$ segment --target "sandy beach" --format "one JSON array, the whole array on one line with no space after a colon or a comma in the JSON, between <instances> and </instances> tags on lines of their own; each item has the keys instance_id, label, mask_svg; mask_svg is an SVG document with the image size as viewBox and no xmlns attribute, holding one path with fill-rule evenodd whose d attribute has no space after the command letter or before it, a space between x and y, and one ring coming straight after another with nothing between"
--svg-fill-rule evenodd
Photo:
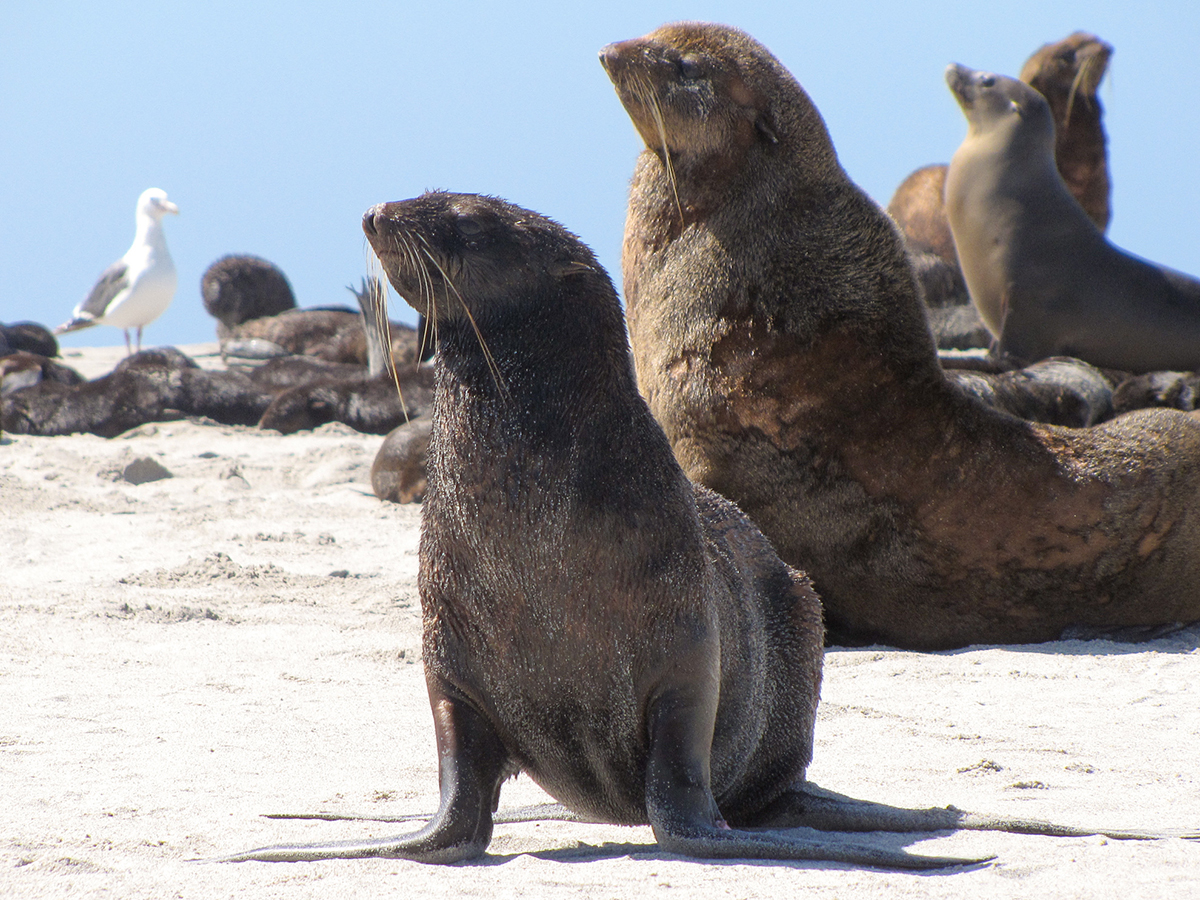
<instances>
[{"instance_id":1,"label":"sandy beach","mask_svg":"<svg viewBox=\"0 0 1200 900\"><path fill-rule=\"evenodd\" d=\"M498 825L486 858L446 867L395 860L220 864L197 861L271 843L334 840L407 831L405 824L270 819L263 814L319 811L391 816L432 812L439 802L433 736L420 659L420 608L416 583L420 507L383 504L369 490L369 466L382 439L335 424L292 436L182 420L141 427L115 438L4 436L0 455L0 896L21 898L410 897L430 896L639 898L652 897L1186 898L1200 896L1200 842L1171 839L1142 842L979 833L869 836L863 840L929 854L997 857L990 865L927 874L875 871L824 863L698 862L658 852L649 829L557 822ZM812 781L851 796L899 805L942 806L1112 828L1200 831L1200 627L1137 643L1081 641L920 654L881 647L827 651ZM123 347L68 352L63 361L94 378L122 357ZM501 808L548 799L526 776L505 785ZM202 345L183 349L207 366L221 363Z\"/></svg>"}]
</instances>

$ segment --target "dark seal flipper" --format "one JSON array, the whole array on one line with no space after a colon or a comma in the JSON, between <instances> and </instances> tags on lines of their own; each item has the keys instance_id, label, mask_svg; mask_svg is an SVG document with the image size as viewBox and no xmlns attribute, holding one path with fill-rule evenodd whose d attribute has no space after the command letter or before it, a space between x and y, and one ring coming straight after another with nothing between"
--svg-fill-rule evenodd
<instances>
[{"instance_id":1,"label":"dark seal flipper","mask_svg":"<svg viewBox=\"0 0 1200 900\"><path fill-rule=\"evenodd\" d=\"M264 861L281 862L381 857L388 858L405 858L428 863L450 863L481 856L490 841L492 830L492 812L502 781L512 773L504 746L493 728L463 699L450 696L445 685L435 688L431 682L430 690L439 758L440 809L428 824L414 833L391 838L306 845L282 845L255 849L213 861L222 862Z\"/></svg>"}]
</instances>

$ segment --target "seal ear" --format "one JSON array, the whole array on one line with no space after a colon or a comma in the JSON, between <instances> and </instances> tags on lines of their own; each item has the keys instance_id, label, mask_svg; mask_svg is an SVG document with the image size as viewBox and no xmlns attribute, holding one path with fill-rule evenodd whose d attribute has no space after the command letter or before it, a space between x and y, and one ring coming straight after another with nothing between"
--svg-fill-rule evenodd
<instances>
[{"instance_id":1,"label":"seal ear","mask_svg":"<svg viewBox=\"0 0 1200 900\"><path fill-rule=\"evenodd\" d=\"M551 274L556 277L565 277L590 273L594 271L593 267L585 263L572 260L558 260L551 266Z\"/></svg>"},{"instance_id":2,"label":"seal ear","mask_svg":"<svg viewBox=\"0 0 1200 900\"><path fill-rule=\"evenodd\" d=\"M771 144L778 144L779 141L774 128L765 113L756 117L755 122L755 128L761 136Z\"/></svg>"}]
</instances>

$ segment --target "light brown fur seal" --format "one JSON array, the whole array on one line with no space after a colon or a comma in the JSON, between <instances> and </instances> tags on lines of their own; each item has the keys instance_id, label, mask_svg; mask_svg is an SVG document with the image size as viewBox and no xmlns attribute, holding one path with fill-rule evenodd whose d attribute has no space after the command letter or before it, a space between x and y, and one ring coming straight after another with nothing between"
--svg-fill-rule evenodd
<instances>
[{"instance_id":1,"label":"light brown fur seal","mask_svg":"<svg viewBox=\"0 0 1200 900\"><path fill-rule=\"evenodd\" d=\"M1017 80L952 64L946 80L968 119L968 135L953 157L946 183L946 206L962 269L974 304L1002 352L1029 361L1057 355L1077 356L1096 366L1132 372L1200 369L1200 280L1132 256L1111 245L1067 189L1053 161L1054 127L1049 107L1041 94Z\"/></svg>"},{"instance_id":2,"label":"light brown fur seal","mask_svg":"<svg viewBox=\"0 0 1200 900\"><path fill-rule=\"evenodd\" d=\"M806 577L784 565L736 506L687 480L635 385L619 302L607 275L588 248L554 221L503 201L476 195L435 193L375 207L364 218L364 229L398 293L437 326L437 381L420 549L419 585L424 619L423 658L438 744L442 806L430 823L412 835L342 844L262 848L231 859L265 861L384 856L445 863L480 856L488 845L502 782L522 770L575 813L592 820L652 826L661 850L693 856L838 860L869 865L925 868L965 862L818 840L797 832L742 830L742 825L782 828L803 824L851 830L973 827L1063 833L1045 824L988 819L954 810L900 810L829 795L803 781L811 752L822 660L820 605Z\"/></svg>"},{"instance_id":3,"label":"light brown fur seal","mask_svg":"<svg viewBox=\"0 0 1200 900\"><path fill-rule=\"evenodd\" d=\"M1072 193L1101 230L1106 229L1110 218L1109 198L1111 191L1107 165L1107 143L1098 91L1114 48L1096 36L1079 30L1060 41L1041 46L1025 63L1019 76L1047 98L1055 121L1055 163ZM942 347L988 346L987 334L972 311L957 309L969 301L945 209L945 182L948 166L938 163L916 170L899 185L886 208L906 238L931 314L931 323Z\"/></svg>"},{"instance_id":4,"label":"light brown fur seal","mask_svg":"<svg viewBox=\"0 0 1200 900\"><path fill-rule=\"evenodd\" d=\"M785 68L759 42L729 27L685 23L609 48L604 63L645 145L633 175L623 254L625 302L639 385L688 476L736 501L789 563L806 569L822 596L833 641L878 642L926 649L1051 640L1074 623L1113 627L1200 619L1200 426L1184 414L1140 412L1088 430L1034 425L989 409L950 384L939 366L904 245L892 221L845 175L817 109Z\"/></svg>"}]
</instances>

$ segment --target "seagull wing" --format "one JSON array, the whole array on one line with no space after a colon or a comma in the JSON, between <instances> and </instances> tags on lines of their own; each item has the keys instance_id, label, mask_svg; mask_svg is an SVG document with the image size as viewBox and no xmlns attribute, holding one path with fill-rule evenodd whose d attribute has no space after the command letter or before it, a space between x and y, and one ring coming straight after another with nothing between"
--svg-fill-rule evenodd
<instances>
[{"instance_id":1,"label":"seagull wing","mask_svg":"<svg viewBox=\"0 0 1200 900\"><path fill-rule=\"evenodd\" d=\"M102 317L115 297L123 290L129 287L128 266L124 260L119 260L106 269L97 282L86 299L76 311L75 318L81 318L85 316L95 319Z\"/></svg>"}]
</instances>

